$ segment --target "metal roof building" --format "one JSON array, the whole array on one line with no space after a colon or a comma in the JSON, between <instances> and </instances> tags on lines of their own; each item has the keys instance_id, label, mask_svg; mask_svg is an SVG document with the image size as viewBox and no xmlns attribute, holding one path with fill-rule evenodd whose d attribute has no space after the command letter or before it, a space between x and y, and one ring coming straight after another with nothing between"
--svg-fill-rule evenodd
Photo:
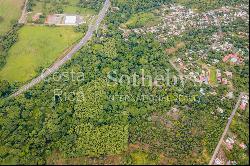
<instances>
[{"instance_id":1,"label":"metal roof building","mask_svg":"<svg viewBox=\"0 0 250 166\"><path fill-rule=\"evenodd\" d=\"M70 25L75 25L77 20L77 17L75 16L66 16L65 19L65 24Z\"/></svg>"}]
</instances>

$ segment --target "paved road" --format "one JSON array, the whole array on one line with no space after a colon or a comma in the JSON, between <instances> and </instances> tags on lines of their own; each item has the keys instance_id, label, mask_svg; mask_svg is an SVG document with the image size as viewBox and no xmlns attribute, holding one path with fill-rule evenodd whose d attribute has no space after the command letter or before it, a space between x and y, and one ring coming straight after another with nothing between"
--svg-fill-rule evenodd
<instances>
[{"instance_id":1,"label":"paved road","mask_svg":"<svg viewBox=\"0 0 250 166\"><path fill-rule=\"evenodd\" d=\"M237 110L241 102L241 99L244 94L245 93L241 93L238 100L232 113L225 128L223 133L220 139L211 159L209 163L209 165L213 165L214 163L214 161L217 155L219 150L224 138L227 133L229 128L234 116L235 116Z\"/></svg>"},{"instance_id":2,"label":"paved road","mask_svg":"<svg viewBox=\"0 0 250 166\"><path fill-rule=\"evenodd\" d=\"M56 71L64 64L69 60L71 59L73 55L81 49L91 38L94 32L95 31L97 30L101 22L104 18L111 4L110 0L105 0L104 6L103 7L100 12L99 11L98 17L94 24L95 25L90 24L87 32L86 35L82 38L80 42L74 46L72 50L65 56L61 59L57 61L49 68L43 73L41 75L34 79L29 83L20 88L19 90L10 96L11 97L15 97L21 94L29 89L39 83L47 77Z\"/></svg>"},{"instance_id":3,"label":"paved road","mask_svg":"<svg viewBox=\"0 0 250 166\"><path fill-rule=\"evenodd\" d=\"M25 24L27 19L27 6L28 0L26 0L24 4L23 11L22 9L22 14L19 20L18 21L19 24Z\"/></svg>"}]
</instances>

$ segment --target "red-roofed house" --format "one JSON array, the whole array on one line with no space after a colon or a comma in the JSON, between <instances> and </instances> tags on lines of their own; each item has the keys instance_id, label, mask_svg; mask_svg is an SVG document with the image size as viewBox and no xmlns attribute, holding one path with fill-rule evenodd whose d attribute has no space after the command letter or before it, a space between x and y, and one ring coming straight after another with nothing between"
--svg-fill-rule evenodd
<instances>
[{"instance_id":1,"label":"red-roofed house","mask_svg":"<svg viewBox=\"0 0 250 166\"><path fill-rule=\"evenodd\" d=\"M240 107L241 110L245 110L247 105L247 103L243 102L242 102L240 106Z\"/></svg>"}]
</instances>

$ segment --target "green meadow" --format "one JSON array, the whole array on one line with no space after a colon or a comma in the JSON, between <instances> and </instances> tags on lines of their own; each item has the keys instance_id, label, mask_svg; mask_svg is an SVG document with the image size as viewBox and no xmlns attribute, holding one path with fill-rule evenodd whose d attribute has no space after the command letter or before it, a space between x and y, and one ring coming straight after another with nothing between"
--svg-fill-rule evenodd
<instances>
[{"instance_id":1,"label":"green meadow","mask_svg":"<svg viewBox=\"0 0 250 166\"><path fill-rule=\"evenodd\" d=\"M13 23L17 21L21 15L22 8L25 0L0 0L0 35L1 35L5 33L10 30L11 27Z\"/></svg>"},{"instance_id":2,"label":"green meadow","mask_svg":"<svg viewBox=\"0 0 250 166\"><path fill-rule=\"evenodd\" d=\"M213 86L214 85L217 83L216 71L216 68L212 67L210 69L210 82Z\"/></svg>"},{"instance_id":3,"label":"green meadow","mask_svg":"<svg viewBox=\"0 0 250 166\"><path fill-rule=\"evenodd\" d=\"M78 40L81 38L82 34L80 33L76 33L72 27L57 27L35 26L25 26L19 30L19 39L17 43L11 48L8 54L7 61L6 65L2 69L0 72L0 79L4 79L13 82L17 81L22 82L28 81L37 75L37 70L42 67L42 68L49 67L57 58L61 57L64 51L71 46Z\"/></svg>"},{"instance_id":4,"label":"green meadow","mask_svg":"<svg viewBox=\"0 0 250 166\"><path fill-rule=\"evenodd\" d=\"M153 13L148 12L146 13L139 13L134 15L127 21L125 25L129 28L139 28L145 26L152 26L158 24L160 20L161 19L153 14Z\"/></svg>"}]
</instances>

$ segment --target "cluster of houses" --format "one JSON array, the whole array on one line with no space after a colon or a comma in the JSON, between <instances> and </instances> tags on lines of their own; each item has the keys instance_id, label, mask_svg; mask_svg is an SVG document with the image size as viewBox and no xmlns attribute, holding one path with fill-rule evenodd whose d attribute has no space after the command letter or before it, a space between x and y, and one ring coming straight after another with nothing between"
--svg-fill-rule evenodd
<instances>
[{"instance_id":1,"label":"cluster of houses","mask_svg":"<svg viewBox=\"0 0 250 166\"><path fill-rule=\"evenodd\" d=\"M248 147L247 146L244 142L241 142L237 140L237 136L234 134L230 132L227 135L227 136L223 141L224 146L228 152L232 151L234 147L235 146L237 145L239 147L243 150L247 151ZM217 157L214 162L215 165L235 165L238 163L235 161L226 161L226 158L221 156L222 155L217 154ZM240 108L241 110L245 110L248 103L249 97L248 95L243 95L241 99L241 103ZM222 113L223 113L223 110L219 108L218 107L218 111Z\"/></svg>"},{"instance_id":2,"label":"cluster of houses","mask_svg":"<svg viewBox=\"0 0 250 166\"><path fill-rule=\"evenodd\" d=\"M237 140L237 136L233 133L229 132L226 137L223 141L223 146L224 144L225 150L227 150L229 152L233 150L234 146L237 146L241 148L242 150L247 151L248 147L247 146L244 142L241 142ZM226 158L225 153L223 149L220 149L220 150L216 157L214 161L214 165L237 165L237 162L235 161L227 160L227 156Z\"/></svg>"},{"instance_id":3,"label":"cluster of houses","mask_svg":"<svg viewBox=\"0 0 250 166\"><path fill-rule=\"evenodd\" d=\"M210 64L216 65L216 64L221 62L228 63L232 65L242 64L244 60L242 57L237 54L234 53L226 55L227 56L222 57L222 60L212 58L206 61L206 65L200 64L196 62L199 62L193 59L197 59L197 55L200 56L200 54L204 54L204 50L202 50L198 51L196 55L195 54L193 55L194 51L190 50L185 53L185 56L180 57L182 58L177 58L174 62L175 65L186 77L187 78L191 79L195 82L200 83L209 84L213 82L217 84L227 85L231 87L232 83L233 76L233 72L227 70L223 71L220 70L222 69L216 69L215 76L216 74L216 78L214 79L211 72L213 72L211 69L212 65Z\"/></svg>"},{"instance_id":4,"label":"cluster of houses","mask_svg":"<svg viewBox=\"0 0 250 166\"><path fill-rule=\"evenodd\" d=\"M224 51L222 52L228 51L232 51L234 47L233 44L230 43L226 41L227 42L222 43L218 43L213 45L212 48L212 50L217 51Z\"/></svg>"},{"instance_id":5,"label":"cluster of houses","mask_svg":"<svg viewBox=\"0 0 250 166\"><path fill-rule=\"evenodd\" d=\"M228 83L228 79L232 79L233 77L233 73L228 71L224 72L224 74L226 77L227 78L223 77L222 71L221 73L221 70L217 69L216 71L216 75L217 81L219 84L227 85Z\"/></svg>"},{"instance_id":6,"label":"cluster of houses","mask_svg":"<svg viewBox=\"0 0 250 166\"><path fill-rule=\"evenodd\" d=\"M237 136L233 135L231 136L227 136L226 139L223 140L224 145L226 149L226 150L231 151L235 145L238 145L241 149L246 150L247 150L247 145L242 142L240 143L237 142L236 137ZM235 161L227 160L224 155L221 155L219 153L214 161L214 164L217 165L237 165L237 162Z\"/></svg>"},{"instance_id":7,"label":"cluster of houses","mask_svg":"<svg viewBox=\"0 0 250 166\"><path fill-rule=\"evenodd\" d=\"M248 22L249 18L249 15L246 11L244 6L239 6L236 8L229 7L225 7L215 10L200 14L196 13L192 10L179 5L172 5L168 6L164 6L162 9L161 15L163 19L163 22L156 26L133 29L129 31L125 31L127 36L132 31L139 34L144 34L148 32L153 33L157 35L158 39L164 40L171 36L180 35L185 32L193 28L199 29L203 29L207 28L212 25L227 25L233 21L240 18ZM209 84L211 80L211 72L210 64L205 65L205 67L194 61L195 57L192 54L192 50L189 50L184 56L175 60L174 64L184 75L198 83L202 83ZM231 40L225 40L221 41L219 40L221 33L217 33L211 37L212 43L214 43L211 48L213 51L228 52L234 52L235 50L234 45L227 41ZM243 58L237 53L232 53L224 56L222 60L213 58L209 60L209 63L214 64L221 63L219 62L229 63L232 65L237 65L243 63ZM230 71L222 71L218 68L216 71L216 82L219 84L226 85L230 84L234 74ZM224 141L224 145L228 151L231 151L235 145L239 146L242 150L247 150L247 146L245 143L237 141L235 136L228 136ZM218 156L213 163L217 165L225 164L230 165L234 165L238 163L234 161L223 160ZM246 110L248 103L249 98L246 94L241 99L240 110ZM229 92L226 96L227 98L231 99L234 97L233 92ZM203 50L198 51L200 52L195 51L198 56L202 55L206 52ZM216 112L223 114L224 110L218 107ZM202 88L199 93L205 94ZM212 114L216 114L213 111Z\"/></svg>"},{"instance_id":8,"label":"cluster of houses","mask_svg":"<svg viewBox=\"0 0 250 166\"><path fill-rule=\"evenodd\" d=\"M184 63L183 59L179 58L174 62L187 77L193 80L198 83L202 83L209 84L210 78L210 71L207 67L201 66L196 63L191 63L193 59L194 58L190 57L186 60L188 62ZM197 72L192 72L195 71ZM186 65L187 64L189 65Z\"/></svg>"},{"instance_id":9,"label":"cluster of houses","mask_svg":"<svg viewBox=\"0 0 250 166\"><path fill-rule=\"evenodd\" d=\"M234 136L231 137L229 136L224 140L224 144L227 150L229 150L229 151L233 149L233 148L236 143L241 149L246 150L247 149L247 145L242 142L241 143L237 143L236 137Z\"/></svg>"},{"instance_id":10,"label":"cluster of houses","mask_svg":"<svg viewBox=\"0 0 250 166\"><path fill-rule=\"evenodd\" d=\"M190 57L184 62L185 61L181 58L178 58L174 61L175 65L179 68L181 72L189 78L193 80L198 83L203 83L208 84L209 82L210 74L209 70L205 68L203 70L199 65L195 63L191 63L192 59L193 61L192 57ZM192 72L195 71L197 72Z\"/></svg>"},{"instance_id":11,"label":"cluster of houses","mask_svg":"<svg viewBox=\"0 0 250 166\"><path fill-rule=\"evenodd\" d=\"M205 29L209 27L214 25L218 26L223 25L227 25L232 22L239 18L244 19L242 20L249 21L249 16L248 12L244 10L242 6L236 8L232 7L223 7L219 9L213 10L207 12L201 13L196 12L193 10L180 5L173 4L171 5L164 5L159 13L161 13L161 17L163 21L157 25L149 27L136 28L131 30L132 31L139 34L145 34L149 32L156 34L158 39L163 40L163 41L168 39L168 37L180 35L184 32L194 29ZM224 47L229 49L231 47L229 43L225 43Z\"/></svg>"},{"instance_id":12,"label":"cluster of houses","mask_svg":"<svg viewBox=\"0 0 250 166\"><path fill-rule=\"evenodd\" d=\"M210 65L204 66L204 65L202 66L196 63L192 63L192 57L189 57L186 63L185 63L183 59L179 58L178 58L174 61L175 65L179 68L181 72L189 78L193 80L198 83L202 83L209 84L210 82L211 74L210 70L208 66L212 66ZM216 71L216 75L217 81L219 84L227 85L229 80L233 78L233 73L229 71L223 72L222 74L221 70L217 69ZM186 65L187 64L189 65Z\"/></svg>"},{"instance_id":13,"label":"cluster of houses","mask_svg":"<svg viewBox=\"0 0 250 166\"><path fill-rule=\"evenodd\" d=\"M202 71L200 72L190 72L188 76L189 76L190 79L194 79L194 81L198 83L202 83L209 84L210 78L210 71L207 69L202 69Z\"/></svg>"},{"instance_id":14,"label":"cluster of houses","mask_svg":"<svg viewBox=\"0 0 250 166\"><path fill-rule=\"evenodd\" d=\"M243 57L238 55L245 55L247 51L245 51L241 49L235 48L233 44L225 40L226 40L229 38L222 38L225 39L222 41L220 40L211 40L212 43L214 41L214 43L211 48L213 51L220 52L238 52L236 53L232 53L224 56L222 60L224 61L222 62L228 62L233 65L235 64L239 64L243 63L244 59L242 58ZM218 63L219 61L215 62L213 63Z\"/></svg>"}]
</instances>

